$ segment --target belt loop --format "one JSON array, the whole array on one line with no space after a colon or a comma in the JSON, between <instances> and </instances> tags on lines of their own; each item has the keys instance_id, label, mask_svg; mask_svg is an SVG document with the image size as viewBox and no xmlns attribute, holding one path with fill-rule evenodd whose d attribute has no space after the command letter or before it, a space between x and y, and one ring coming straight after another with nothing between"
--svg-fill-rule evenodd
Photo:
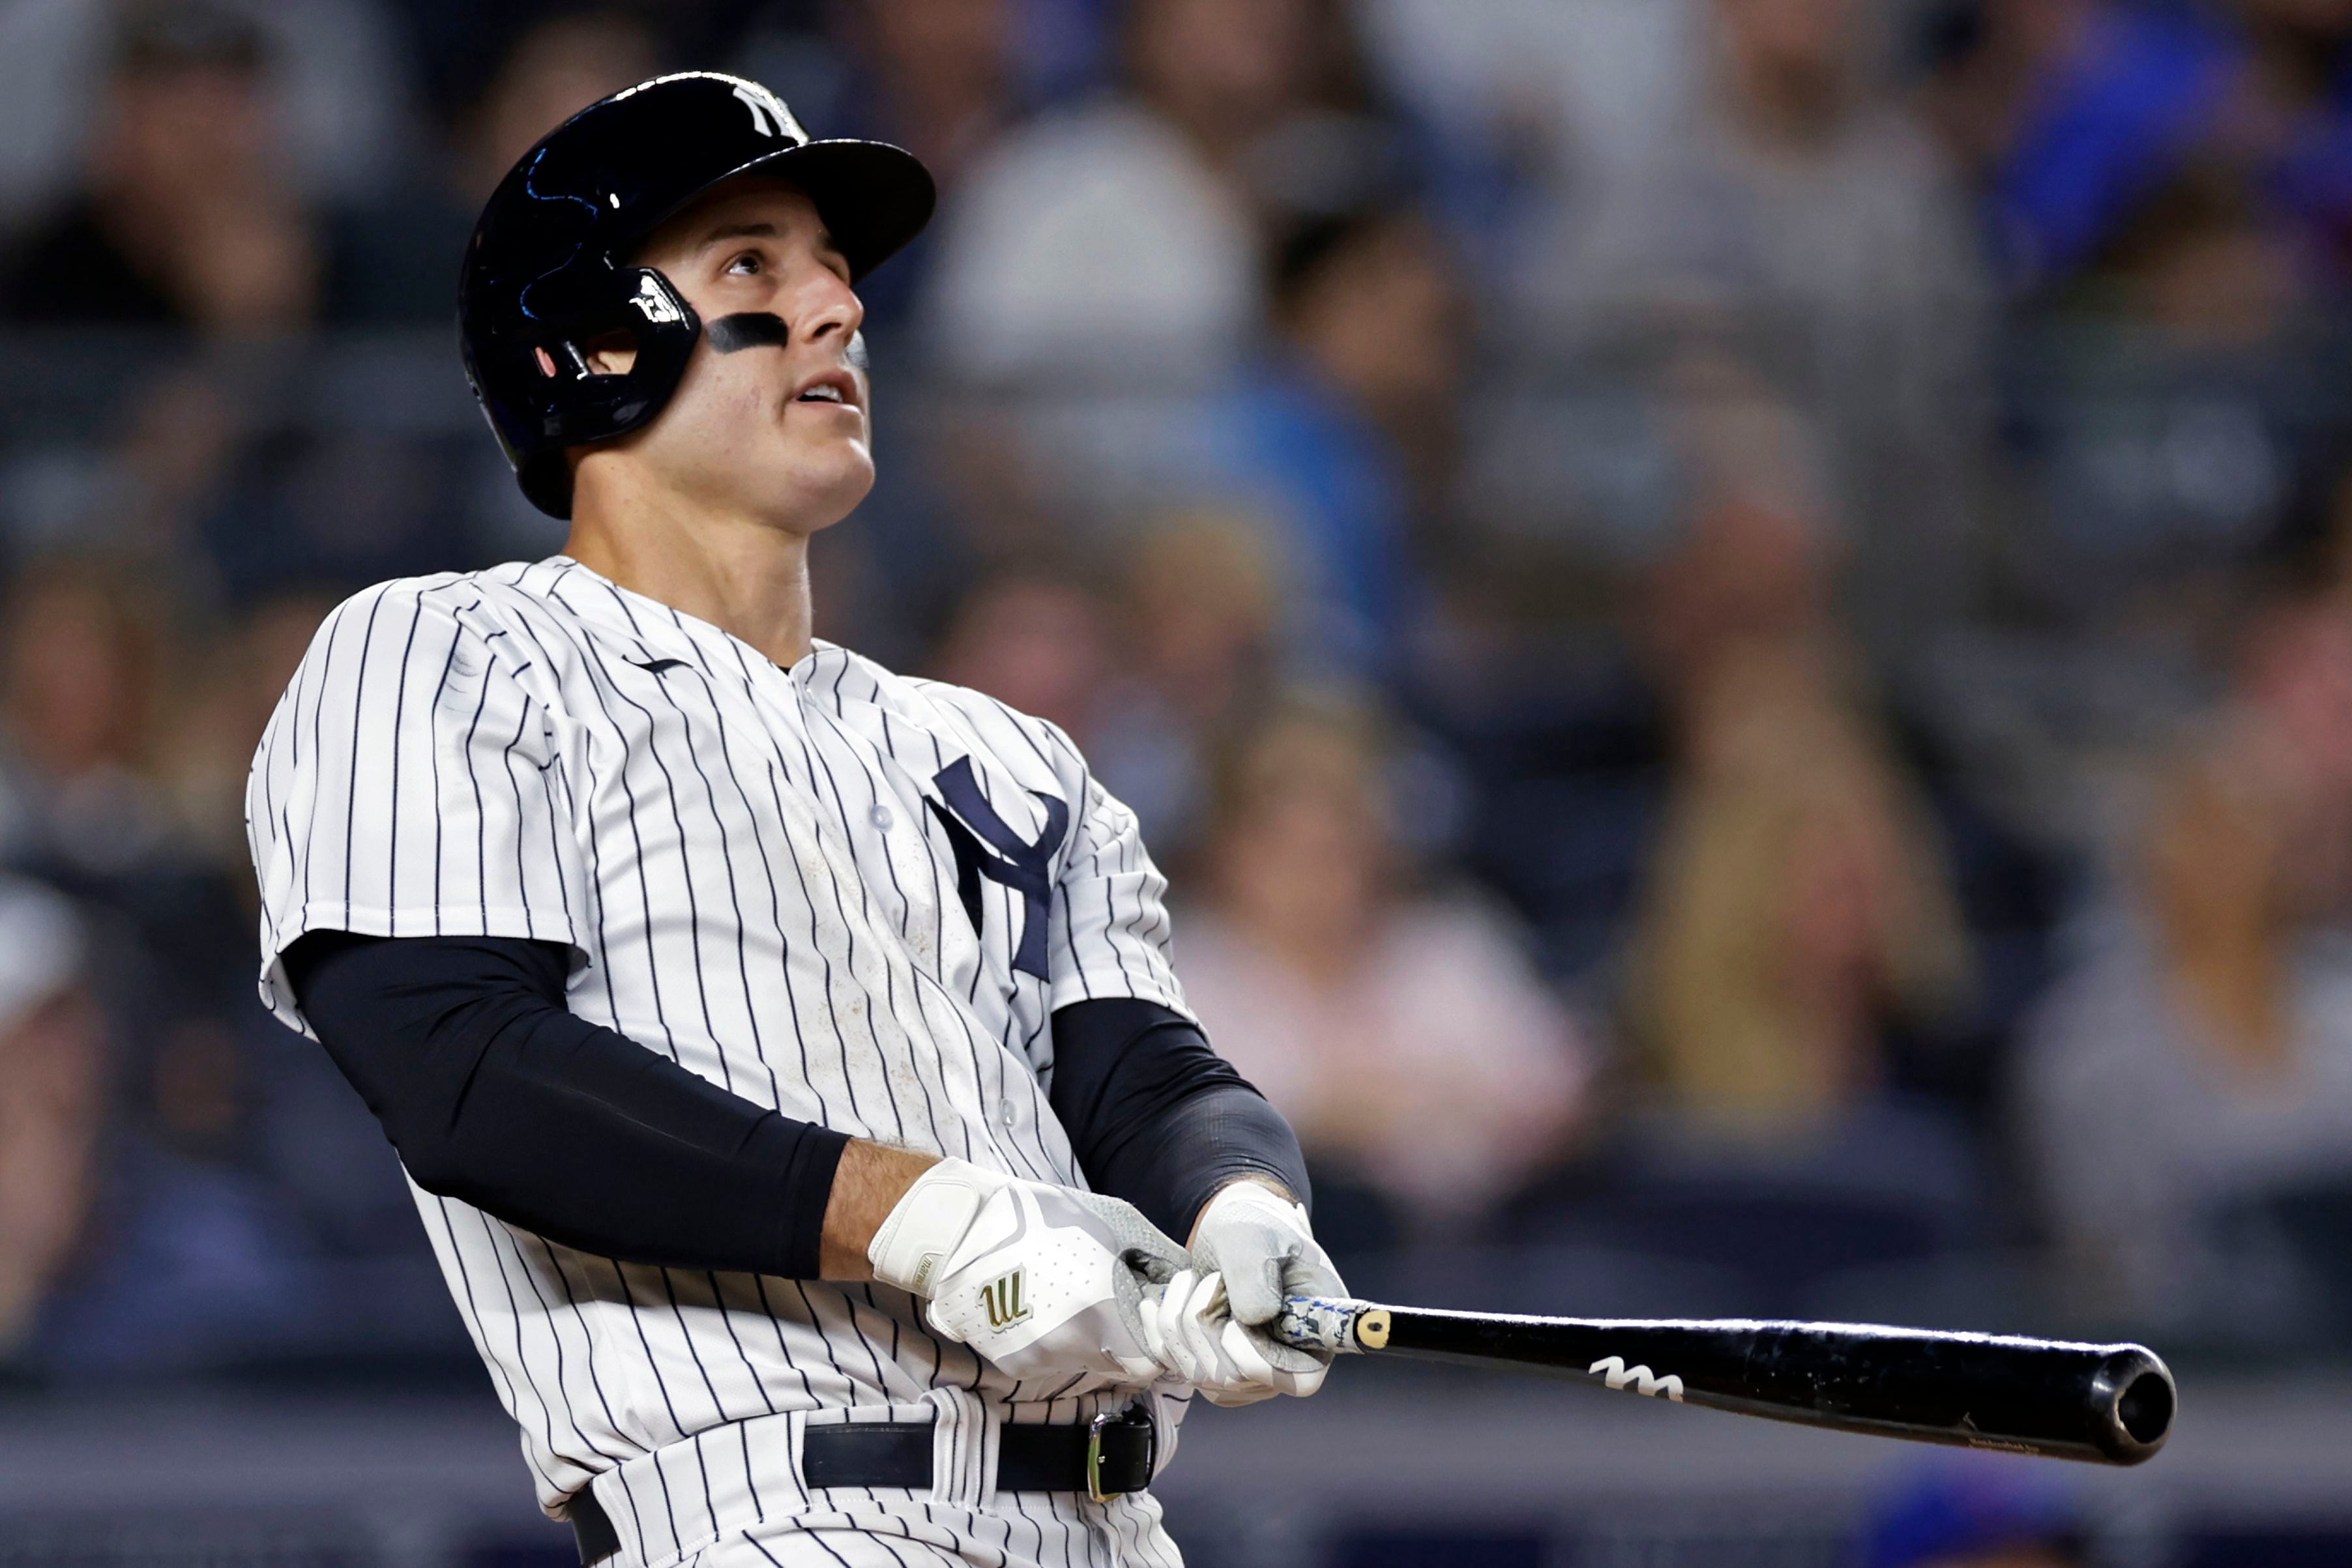
<instances>
[{"instance_id":1,"label":"belt loop","mask_svg":"<svg viewBox=\"0 0 2352 1568\"><path fill-rule=\"evenodd\" d=\"M927 1391L921 1397L937 1410L933 1424L933 1484L930 1500L934 1504L968 1509L984 1508L995 1490L999 1445L997 1425L983 1404L971 1393L960 1387L943 1386Z\"/></svg>"},{"instance_id":2,"label":"belt loop","mask_svg":"<svg viewBox=\"0 0 2352 1568\"><path fill-rule=\"evenodd\" d=\"M1154 1478L1167 1468L1177 1448L1181 1424L1191 1396L1189 1393L1181 1398L1156 1390L1147 1392L1140 1403L1153 1427L1154 1442L1152 1474Z\"/></svg>"}]
</instances>

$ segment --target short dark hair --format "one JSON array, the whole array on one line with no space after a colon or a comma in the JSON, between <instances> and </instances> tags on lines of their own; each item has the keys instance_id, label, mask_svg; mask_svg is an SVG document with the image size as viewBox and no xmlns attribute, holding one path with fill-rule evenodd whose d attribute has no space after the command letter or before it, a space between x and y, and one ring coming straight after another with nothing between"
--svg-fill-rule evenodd
<instances>
[{"instance_id":1,"label":"short dark hair","mask_svg":"<svg viewBox=\"0 0 2352 1568\"><path fill-rule=\"evenodd\" d=\"M1287 317L1339 259L1388 231L1418 223L1423 219L1419 209L1405 203L1378 201L1337 212L1302 216L1279 236L1273 249L1268 277L1269 298L1276 319Z\"/></svg>"},{"instance_id":2,"label":"short dark hair","mask_svg":"<svg viewBox=\"0 0 2352 1568\"><path fill-rule=\"evenodd\" d=\"M252 16L210 0L140 0L124 10L115 32L112 64L118 76L212 68L244 74L257 74L270 64L271 45Z\"/></svg>"}]
</instances>

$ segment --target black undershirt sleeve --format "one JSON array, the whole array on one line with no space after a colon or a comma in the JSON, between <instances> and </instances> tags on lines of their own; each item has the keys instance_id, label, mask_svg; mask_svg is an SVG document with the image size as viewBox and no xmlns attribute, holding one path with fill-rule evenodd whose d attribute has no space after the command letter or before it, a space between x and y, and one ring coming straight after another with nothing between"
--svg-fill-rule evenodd
<instances>
[{"instance_id":1,"label":"black undershirt sleeve","mask_svg":"<svg viewBox=\"0 0 2352 1568\"><path fill-rule=\"evenodd\" d=\"M1098 998L1064 1006L1052 1017L1055 1064L1048 1100L1072 1141L1079 1163L1094 1189L1132 1203L1169 1236L1183 1241L1209 1197L1236 1176L1255 1175L1275 1179L1302 1203L1312 1202L1297 1139L1283 1117L1213 1050L1199 1027L1165 1006L1130 998Z\"/></svg>"},{"instance_id":2,"label":"black undershirt sleeve","mask_svg":"<svg viewBox=\"0 0 2352 1568\"><path fill-rule=\"evenodd\" d=\"M382 939L317 931L294 943L284 961L304 1015L344 1075L362 1093L417 1184L562 1244L627 1262L815 1279L824 1215L846 1135L787 1117L735 1096L628 1038L571 1014L564 1004L568 954L561 945L523 939L448 937Z\"/></svg>"}]
</instances>

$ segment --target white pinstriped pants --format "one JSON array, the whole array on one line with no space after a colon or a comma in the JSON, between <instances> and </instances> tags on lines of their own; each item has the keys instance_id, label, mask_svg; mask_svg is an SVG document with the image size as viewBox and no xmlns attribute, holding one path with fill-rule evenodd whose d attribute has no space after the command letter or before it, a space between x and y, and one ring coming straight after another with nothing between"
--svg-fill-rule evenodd
<instances>
[{"instance_id":1,"label":"white pinstriped pants","mask_svg":"<svg viewBox=\"0 0 2352 1568\"><path fill-rule=\"evenodd\" d=\"M895 1517L857 1514L803 1516L722 1538L687 1560L681 1568L1181 1568L1181 1557L1160 1524L1160 1508L1147 1498L1097 1505L1065 1495L1052 1500L1041 1494L1011 1495L1002 1494L999 1511L952 1511L936 1508Z\"/></svg>"}]
</instances>

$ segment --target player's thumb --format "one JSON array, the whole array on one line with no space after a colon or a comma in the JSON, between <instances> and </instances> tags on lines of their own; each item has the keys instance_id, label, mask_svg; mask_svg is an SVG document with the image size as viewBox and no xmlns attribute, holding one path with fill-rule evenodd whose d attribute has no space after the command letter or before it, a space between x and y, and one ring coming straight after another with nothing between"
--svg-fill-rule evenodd
<instances>
[{"instance_id":1,"label":"player's thumb","mask_svg":"<svg viewBox=\"0 0 2352 1568\"><path fill-rule=\"evenodd\" d=\"M1232 1316L1238 1322L1256 1326L1274 1320L1283 1305L1286 1257L1277 1253L1254 1259L1243 1267L1225 1269L1226 1293Z\"/></svg>"}]
</instances>

